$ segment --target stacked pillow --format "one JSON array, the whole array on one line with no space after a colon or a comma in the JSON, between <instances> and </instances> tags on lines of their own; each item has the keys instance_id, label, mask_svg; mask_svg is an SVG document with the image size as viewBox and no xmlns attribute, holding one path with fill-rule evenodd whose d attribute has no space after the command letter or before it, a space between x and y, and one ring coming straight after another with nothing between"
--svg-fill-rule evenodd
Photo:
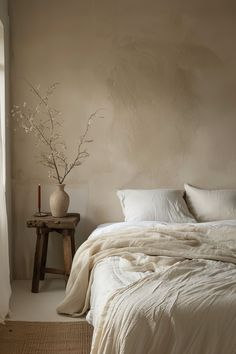
<instances>
[{"instance_id":1,"label":"stacked pillow","mask_svg":"<svg viewBox=\"0 0 236 354\"><path fill-rule=\"evenodd\" d=\"M149 190L141 189L129 189L117 191L118 198L119 197L125 220L129 222L146 221L155 221L171 223L181 223L202 222L222 220L229 220L236 219L236 190L212 190L202 189L185 184L185 191L170 189L155 189Z\"/></svg>"},{"instance_id":2,"label":"stacked pillow","mask_svg":"<svg viewBox=\"0 0 236 354\"><path fill-rule=\"evenodd\" d=\"M197 222L190 213L184 199L184 191L179 190L167 189L139 190L129 189L127 190L119 190L117 194L120 200L125 220L129 222L144 221L156 221L172 223L182 223Z\"/></svg>"},{"instance_id":3,"label":"stacked pillow","mask_svg":"<svg viewBox=\"0 0 236 354\"><path fill-rule=\"evenodd\" d=\"M185 184L186 198L187 204L191 212L194 216L199 222L221 220L227 220L236 219L236 190L210 190L197 188L192 186L188 184Z\"/></svg>"}]
</instances>

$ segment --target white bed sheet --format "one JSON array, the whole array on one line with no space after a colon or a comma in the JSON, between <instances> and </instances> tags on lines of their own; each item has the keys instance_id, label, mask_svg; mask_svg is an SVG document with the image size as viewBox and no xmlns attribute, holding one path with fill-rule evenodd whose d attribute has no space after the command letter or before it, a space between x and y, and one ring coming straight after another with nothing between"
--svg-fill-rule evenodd
<instances>
[{"instance_id":1,"label":"white bed sheet","mask_svg":"<svg viewBox=\"0 0 236 354\"><path fill-rule=\"evenodd\" d=\"M87 315L87 321L95 327L106 303L109 297L118 289L126 286L148 275L151 272L128 272L125 268L124 260L118 256L113 256L103 260L94 268L91 288L90 305L90 309ZM146 222L129 223L127 222L111 223L99 225L88 238L95 238L102 234L112 232L110 231L129 229L146 226L148 227L166 225L166 223L148 221ZM223 233L225 227L227 230L231 225L236 226L236 220L227 220L223 221L216 221L212 222L198 223L198 226L203 229L217 229L221 228ZM174 226L175 228L175 224L170 224Z\"/></svg>"}]
</instances>

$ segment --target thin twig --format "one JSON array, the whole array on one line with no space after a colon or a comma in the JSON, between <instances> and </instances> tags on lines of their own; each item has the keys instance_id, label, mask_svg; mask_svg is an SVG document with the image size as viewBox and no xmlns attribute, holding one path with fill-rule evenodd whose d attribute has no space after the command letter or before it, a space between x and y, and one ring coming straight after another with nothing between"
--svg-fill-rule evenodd
<instances>
[{"instance_id":1,"label":"thin twig","mask_svg":"<svg viewBox=\"0 0 236 354\"><path fill-rule=\"evenodd\" d=\"M86 144L90 143L94 140L88 138L88 134L93 120L97 117L98 110L91 114L87 121L85 129L78 143L76 155L70 164L68 158L61 150L62 149L66 150L66 145L59 133L55 131L56 128L60 129L62 126L58 119L61 112L49 106L49 97L57 87L58 83L51 85L46 91L45 95L41 94L39 88L35 88L31 83L25 80L29 86L32 93L39 99L39 103L32 109L28 108L26 102L21 106L14 106L11 112L12 116L16 118L21 128L25 130L26 133L31 132L35 135L37 144L40 143L46 146L49 151L49 156L45 153L41 153L41 159L39 162L52 170L54 170L55 174L50 174L52 178L57 180L59 184L63 183L65 179L74 167L80 166L89 155L89 154L85 148ZM40 109L41 105L45 107L45 111ZM47 119L41 117L46 114L47 115Z\"/></svg>"}]
</instances>

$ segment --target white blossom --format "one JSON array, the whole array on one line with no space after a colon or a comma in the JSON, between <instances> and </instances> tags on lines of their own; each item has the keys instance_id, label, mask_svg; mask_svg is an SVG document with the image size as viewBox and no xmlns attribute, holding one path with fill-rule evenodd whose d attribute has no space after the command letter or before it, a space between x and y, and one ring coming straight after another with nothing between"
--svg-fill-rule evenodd
<instances>
[{"instance_id":1,"label":"white blossom","mask_svg":"<svg viewBox=\"0 0 236 354\"><path fill-rule=\"evenodd\" d=\"M35 136L35 145L44 147L44 151L41 151L39 162L43 165L50 169L47 177L55 179L61 184L74 167L80 166L89 155L89 154L85 147L89 143L93 142L93 140L88 138L88 134L93 120L97 117L97 111L92 114L88 119L85 129L79 140L74 157L71 161L65 154L67 147L62 135L61 130L63 126L63 121L61 117L62 112L50 106L49 98L57 87L59 83L54 83L48 88L44 94L40 92L40 84L36 87L29 83L30 91L34 94L38 101L36 105L30 108L25 101L21 106L15 104L11 110L11 115L17 122L20 127L24 130L26 134L31 133Z\"/></svg>"}]
</instances>

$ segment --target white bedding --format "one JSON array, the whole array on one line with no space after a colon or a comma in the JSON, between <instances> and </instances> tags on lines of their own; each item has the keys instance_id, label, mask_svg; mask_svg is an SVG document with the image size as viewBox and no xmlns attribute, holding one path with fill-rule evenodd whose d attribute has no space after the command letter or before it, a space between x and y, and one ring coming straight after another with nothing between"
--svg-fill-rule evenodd
<instances>
[{"instance_id":1,"label":"white bedding","mask_svg":"<svg viewBox=\"0 0 236 354\"><path fill-rule=\"evenodd\" d=\"M124 268L124 263L122 258L118 256L110 257L103 260L96 266L91 287L90 309L86 317L89 323L95 327L100 314L102 311L110 295L116 290L126 286L144 277L152 272L127 272ZM161 222L163 223L152 221L145 221L141 222L126 222L108 223L100 225L96 228L90 236L89 239L93 239L100 236L102 234L110 233L111 231L126 230L140 227L141 229L145 226L150 227L154 227L160 225L167 225L167 223Z\"/></svg>"},{"instance_id":2,"label":"white bedding","mask_svg":"<svg viewBox=\"0 0 236 354\"><path fill-rule=\"evenodd\" d=\"M96 327L99 316L102 312L105 305L108 299L113 292L118 289L126 286L144 277L152 272L127 272L124 268L124 263L121 257L117 256L104 259L96 266L91 287L90 308L86 317L89 323ZM99 225L88 238L93 239L100 236L101 234L108 233L112 231L137 228L138 227L143 228L143 226L150 227L169 225L163 222L143 221L144 222L129 223L125 222L109 223ZM223 221L216 221L212 222L198 223L199 229L220 229L222 230L234 227L236 228L236 220L227 220Z\"/></svg>"},{"instance_id":3,"label":"white bedding","mask_svg":"<svg viewBox=\"0 0 236 354\"><path fill-rule=\"evenodd\" d=\"M58 308L59 312L73 315L84 313L90 307L87 318L95 327L91 354L236 354L236 346L236 220L212 223L167 225L154 222L120 223L102 226L95 230L78 254L73 263L72 274L68 283L66 298ZM91 284L87 283L88 269L92 269Z\"/></svg>"}]
</instances>

